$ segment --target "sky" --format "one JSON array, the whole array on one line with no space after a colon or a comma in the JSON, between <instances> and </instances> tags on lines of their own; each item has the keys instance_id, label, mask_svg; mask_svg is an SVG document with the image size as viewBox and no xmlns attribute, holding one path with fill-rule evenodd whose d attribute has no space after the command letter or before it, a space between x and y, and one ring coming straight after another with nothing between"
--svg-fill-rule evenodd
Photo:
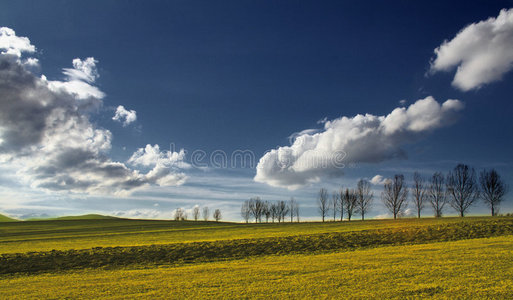
<instances>
[{"instance_id":1,"label":"sky","mask_svg":"<svg viewBox=\"0 0 513 300\"><path fill-rule=\"evenodd\" d=\"M190 212L195 205L221 209L225 221L239 221L242 201L258 196L268 201L295 199L300 203L302 219L319 219L315 200L321 186L333 191L356 186L359 179L373 182L374 202L368 217L377 218L390 216L381 201L382 182L400 173L411 183L415 170L427 179L436 171L447 173L460 162L480 170L495 168L507 184L512 185L513 115L513 1L255 1L2 1L0 11L0 213L21 218L99 213L124 217L170 219L178 207ZM513 212L513 194L507 194L500 212ZM488 208L480 203L472 207L469 214L488 214ZM431 216L433 211L427 206L422 215ZM449 207L444 214L457 215Z\"/></svg>"}]
</instances>

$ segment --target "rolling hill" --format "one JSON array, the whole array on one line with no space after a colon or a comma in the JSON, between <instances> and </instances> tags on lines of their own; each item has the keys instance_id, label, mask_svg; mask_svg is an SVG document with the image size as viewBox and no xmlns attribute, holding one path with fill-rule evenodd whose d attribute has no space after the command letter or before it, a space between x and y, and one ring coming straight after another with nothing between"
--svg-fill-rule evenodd
<instances>
[{"instance_id":1,"label":"rolling hill","mask_svg":"<svg viewBox=\"0 0 513 300\"><path fill-rule=\"evenodd\" d=\"M18 220L8 217L4 215L0 214L0 222L17 222Z\"/></svg>"}]
</instances>

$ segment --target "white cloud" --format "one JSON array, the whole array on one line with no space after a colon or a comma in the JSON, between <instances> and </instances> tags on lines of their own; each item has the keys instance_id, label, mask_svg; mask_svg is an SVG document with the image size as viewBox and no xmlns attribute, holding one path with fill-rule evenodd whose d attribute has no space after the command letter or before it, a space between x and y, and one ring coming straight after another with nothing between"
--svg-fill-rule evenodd
<instances>
[{"instance_id":1,"label":"white cloud","mask_svg":"<svg viewBox=\"0 0 513 300\"><path fill-rule=\"evenodd\" d=\"M152 146L149 144L144 148L140 148L135 152L133 154L128 161L130 163L134 165L149 166L160 164L173 164L182 163L185 157L185 152L183 149L179 152L163 151L165 152L160 151L160 147L156 144ZM189 165L181 165L185 168Z\"/></svg>"},{"instance_id":2,"label":"white cloud","mask_svg":"<svg viewBox=\"0 0 513 300\"><path fill-rule=\"evenodd\" d=\"M387 213L382 213L384 214L379 214L373 217L373 219L391 219L393 216L392 215Z\"/></svg>"},{"instance_id":3,"label":"white cloud","mask_svg":"<svg viewBox=\"0 0 513 300\"><path fill-rule=\"evenodd\" d=\"M319 181L322 177L331 176L341 176L346 163L374 163L393 158L405 156L401 146L414 141L435 129L448 125L455 121L458 111L463 110L463 103L458 100L448 100L440 105L432 96L426 98L418 100L407 108L403 107L397 108L386 116L377 116L368 114L351 117L343 117L324 123L324 128L321 132L305 131L296 137L291 146L286 146L271 150L260 158L254 180L274 186L296 189L310 183Z\"/></svg>"},{"instance_id":4,"label":"white cloud","mask_svg":"<svg viewBox=\"0 0 513 300\"><path fill-rule=\"evenodd\" d=\"M190 168L189 164L184 162L185 156L185 152L183 149L178 152L173 152L169 151L161 152L159 146L157 145L152 146L148 144L145 148L140 148L135 152L133 154L127 162L135 166L153 167L145 176L148 181L154 182L161 186L174 185L181 185L187 180L187 176L178 170Z\"/></svg>"},{"instance_id":5,"label":"white cloud","mask_svg":"<svg viewBox=\"0 0 513 300\"><path fill-rule=\"evenodd\" d=\"M57 93L62 92L71 94L76 98L81 100L93 98L96 99L102 99L106 96L100 89L93 85L92 85L99 76L96 69L96 64L98 61L91 57L84 60L77 58L73 59L73 68L63 68L63 74L67 76L65 81L47 81L46 76L42 75L42 80L47 82L48 88Z\"/></svg>"},{"instance_id":6,"label":"white cloud","mask_svg":"<svg viewBox=\"0 0 513 300\"><path fill-rule=\"evenodd\" d=\"M452 40L443 42L435 51L436 58L432 61L430 71L433 73L439 71L449 71L457 66L457 70L452 85L463 91L467 91L478 88L484 85L501 79L503 75L513 68L513 9L502 9L496 18L492 17L486 20L470 24L460 31Z\"/></svg>"},{"instance_id":7,"label":"white cloud","mask_svg":"<svg viewBox=\"0 0 513 300\"><path fill-rule=\"evenodd\" d=\"M5 27L0 27L0 54L6 56L13 56L17 58L21 58L23 52L32 53L36 51L35 45L32 45L29 39L25 37L20 37L16 36L15 31L9 28Z\"/></svg>"},{"instance_id":8,"label":"white cloud","mask_svg":"<svg viewBox=\"0 0 513 300\"><path fill-rule=\"evenodd\" d=\"M93 83L99 76L95 64L99 62L92 57L90 57L83 60L76 58L72 60L73 68L64 68L63 73L67 76L69 81L84 81L89 83Z\"/></svg>"},{"instance_id":9,"label":"white cloud","mask_svg":"<svg viewBox=\"0 0 513 300\"><path fill-rule=\"evenodd\" d=\"M107 194L124 194L149 185L179 185L184 183L187 177L179 167L187 165L182 161L185 156L184 152L167 152L151 164L143 165L149 168L146 173L127 167L124 163L113 161L107 155L111 147L112 134L109 130L98 128L88 120L91 109L101 107L105 94L93 85L98 76L95 58L73 59L73 68L63 69L66 81L49 81L43 74L40 79L26 68L37 62L29 59L21 60L22 53L30 53L35 51L28 38L16 37L13 31L5 27L0 30L0 49L5 50L0 53L0 131L0 166L16 170L16 176L19 181L30 186L47 190ZM11 52L19 54L15 60Z\"/></svg>"},{"instance_id":10,"label":"white cloud","mask_svg":"<svg viewBox=\"0 0 513 300\"><path fill-rule=\"evenodd\" d=\"M389 181L391 179L385 178L381 175L375 175L370 181L371 184L376 185L383 185Z\"/></svg>"},{"instance_id":11,"label":"white cloud","mask_svg":"<svg viewBox=\"0 0 513 300\"><path fill-rule=\"evenodd\" d=\"M125 107L121 105L119 105L116 110L114 117L111 118L114 120L123 123L123 126L126 126L133 122L135 122L137 118L136 111L134 110L129 110L125 109Z\"/></svg>"},{"instance_id":12,"label":"white cloud","mask_svg":"<svg viewBox=\"0 0 513 300\"><path fill-rule=\"evenodd\" d=\"M130 209L132 210L122 211L115 211L111 213L114 216L123 218L140 219L172 219L173 215L173 211L162 211L155 209Z\"/></svg>"}]
</instances>

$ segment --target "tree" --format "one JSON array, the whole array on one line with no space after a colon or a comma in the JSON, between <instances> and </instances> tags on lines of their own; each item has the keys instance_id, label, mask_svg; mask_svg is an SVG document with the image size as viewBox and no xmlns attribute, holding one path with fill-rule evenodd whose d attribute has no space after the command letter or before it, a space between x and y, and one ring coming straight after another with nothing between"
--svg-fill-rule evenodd
<instances>
[{"instance_id":1,"label":"tree","mask_svg":"<svg viewBox=\"0 0 513 300\"><path fill-rule=\"evenodd\" d=\"M346 188L344 195L344 199L345 209L348 217L348 221L350 221L352 216L354 213L356 206L357 197L355 191L352 189L350 190Z\"/></svg>"},{"instance_id":2,"label":"tree","mask_svg":"<svg viewBox=\"0 0 513 300\"><path fill-rule=\"evenodd\" d=\"M291 197L289 202L290 216L290 221L292 224L295 213L295 210L296 202L294 198L295 197Z\"/></svg>"},{"instance_id":3,"label":"tree","mask_svg":"<svg viewBox=\"0 0 513 300\"><path fill-rule=\"evenodd\" d=\"M428 196L432 207L434 212L435 217L442 217L444 206L446 205L447 201L446 193L444 183L445 182L443 174L439 172L435 172L431 178L430 183L428 191Z\"/></svg>"},{"instance_id":4,"label":"tree","mask_svg":"<svg viewBox=\"0 0 513 300\"><path fill-rule=\"evenodd\" d=\"M216 222L220 222L218 221L220 220L224 217L221 215L221 211L220 209L216 209L215 211L214 209L214 214L213 216L215 221L216 219Z\"/></svg>"},{"instance_id":5,"label":"tree","mask_svg":"<svg viewBox=\"0 0 513 300\"><path fill-rule=\"evenodd\" d=\"M371 203L372 205L373 194L371 191L371 186L369 182L366 180L362 179L358 181L357 186L356 192L357 198L356 207L357 211L361 214L362 220L364 220L365 213L367 213L370 209Z\"/></svg>"},{"instance_id":6,"label":"tree","mask_svg":"<svg viewBox=\"0 0 513 300\"><path fill-rule=\"evenodd\" d=\"M329 210L329 204L328 193L326 189L325 188L321 188L319 192L318 199L318 210L322 218L322 222L326 221L325 220L325 218L328 214Z\"/></svg>"},{"instance_id":7,"label":"tree","mask_svg":"<svg viewBox=\"0 0 513 300\"><path fill-rule=\"evenodd\" d=\"M174 220L178 221L182 221L187 219L186 212L181 208L175 209Z\"/></svg>"},{"instance_id":8,"label":"tree","mask_svg":"<svg viewBox=\"0 0 513 300\"><path fill-rule=\"evenodd\" d=\"M285 219L289 211L289 208L286 202L282 200L281 200L277 202L277 210L278 222L285 222Z\"/></svg>"},{"instance_id":9,"label":"tree","mask_svg":"<svg viewBox=\"0 0 513 300\"><path fill-rule=\"evenodd\" d=\"M417 212L418 218L422 217L421 216L421 211L424 207L424 202L427 196L426 186L425 185L424 180L418 172L415 172L413 178L413 184L412 189L413 199Z\"/></svg>"},{"instance_id":10,"label":"tree","mask_svg":"<svg viewBox=\"0 0 513 300\"><path fill-rule=\"evenodd\" d=\"M344 191L345 190L341 189L339 191L339 198L338 196L339 202L339 207L338 205L340 212L340 221L343 221L345 206L345 202Z\"/></svg>"},{"instance_id":11,"label":"tree","mask_svg":"<svg viewBox=\"0 0 513 300\"><path fill-rule=\"evenodd\" d=\"M384 190L382 193L382 199L384 203L386 208L393 214L393 218L397 220L397 216L403 215L407 205L408 189L404 180L404 176L401 174L395 174L393 180L387 180L384 185Z\"/></svg>"},{"instance_id":12,"label":"tree","mask_svg":"<svg viewBox=\"0 0 513 300\"><path fill-rule=\"evenodd\" d=\"M197 206L194 206L193 211L193 215L194 221L198 221L200 213L200 209L199 206L195 205Z\"/></svg>"},{"instance_id":13,"label":"tree","mask_svg":"<svg viewBox=\"0 0 513 300\"><path fill-rule=\"evenodd\" d=\"M203 209L202 213L203 217L204 220L207 221L208 221L209 217L209 208L205 206Z\"/></svg>"},{"instance_id":14,"label":"tree","mask_svg":"<svg viewBox=\"0 0 513 300\"><path fill-rule=\"evenodd\" d=\"M300 209L299 204L296 200L294 207L294 209L293 210L296 217L297 222L300 222Z\"/></svg>"},{"instance_id":15,"label":"tree","mask_svg":"<svg viewBox=\"0 0 513 300\"><path fill-rule=\"evenodd\" d=\"M453 171L449 172L447 176L446 185L447 192L450 196L450 204L455 210L459 212L461 218L464 216L469 208L479 197L479 192L478 185L476 181L475 170L464 164L458 164Z\"/></svg>"},{"instance_id":16,"label":"tree","mask_svg":"<svg viewBox=\"0 0 513 300\"><path fill-rule=\"evenodd\" d=\"M255 219L255 223L257 222L261 222L261 219L264 212L264 202L258 197L254 197L249 200L249 207L251 214L254 218Z\"/></svg>"},{"instance_id":17,"label":"tree","mask_svg":"<svg viewBox=\"0 0 513 300\"><path fill-rule=\"evenodd\" d=\"M273 224L277 218L278 214L278 209L276 204L275 203L271 203L270 206L271 217Z\"/></svg>"},{"instance_id":18,"label":"tree","mask_svg":"<svg viewBox=\"0 0 513 300\"><path fill-rule=\"evenodd\" d=\"M504 195L508 192L508 188L499 175L496 170L492 169L490 171L484 170L480 173L480 178L479 178L481 189L481 197L484 202L488 205L491 210L492 216L495 216L498 212L501 203L502 203Z\"/></svg>"},{"instance_id":19,"label":"tree","mask_svg":"<svg viewBox=\"0 0 513 300\"><path fill-rule=\"evenodd\" d=\"M331 207L333 211L333 221L336 221L336 214L338 210L339 202L339 196L337 191L334 191L332 194L331 203L330 203L332 207Z\"/></svg>"},{"instance_id":20,"label":"tree","mask_svg":"<svg viewBox=\"0 0 513 300\"><path fill-rule=\"evenodd\" d=\"M266 202L265 200L263 210L263 215L265 216L266 222L267 223L268 223L271 216L271 213L270 204L267 200Z\"/></svg>"},{"instance_id":21,"label":"tree","mask_svg":"<svg viewBox=\"0 0 513 300\"><path fill-rule=\"evenodd\" d=\"M243 202L241 209L241 215L246 224L250 222L249 221L251 215L249 207L249 201L247 200Z\"/></svg>"}]
</instances>

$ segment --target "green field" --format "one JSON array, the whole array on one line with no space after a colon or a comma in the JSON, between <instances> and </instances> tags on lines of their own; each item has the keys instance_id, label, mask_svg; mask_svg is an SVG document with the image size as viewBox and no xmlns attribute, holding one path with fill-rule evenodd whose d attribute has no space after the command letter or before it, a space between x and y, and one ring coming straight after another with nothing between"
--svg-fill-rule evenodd
<instances>
[{"instance_id":1,"label":"green field","mask_svg":"<svg viewBox=\"0 0 513 300\"><path fill-rule=\"evenodd\" d=\"M0 215L0 222L13 222L18 221L14 219L1 214Z\"/></svg>"},{"instance_id":2,"label":"green field","mask_svg":"<svg viewBox=\"0 0 513 300\"><path fill-rule=\"evenodd\" d=\"M40 221L0 223L0 299L23 298L89 298L102 297L123 298L140 296L163 298L264 298L268 296L300 298L330 298L351 297L400 298L433 296L439 298L491 298L504 299L513 297L513 218L474 217L470 218L412 219L315 223L251 224L133 220L105 218L81 218Z\"/></svg>"}]
</instances>

